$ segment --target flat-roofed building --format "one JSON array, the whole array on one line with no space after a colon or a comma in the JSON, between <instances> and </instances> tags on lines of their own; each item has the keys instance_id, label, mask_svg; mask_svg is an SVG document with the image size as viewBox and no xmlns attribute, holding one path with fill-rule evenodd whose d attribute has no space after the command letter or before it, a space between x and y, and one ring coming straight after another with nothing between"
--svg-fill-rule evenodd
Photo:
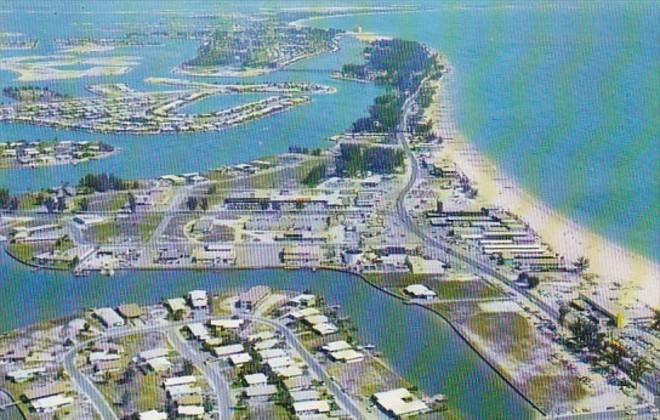
<instances>
[{"instance_id":1,"label":"flat-roofed building","mask_svg":"<svg viewBox=\"0 0 660 420\"><path fill-rule=\"evenodd\" d=\"M330 342L322 346L322 350L326 352L336 352L351 349L352 347L351 345L344 340L340 340L336 341Z\"/></svg>"},{"instance_id":2,"label":"flat-roofed building","mask_svg":"<svg viewBox=\"0 0 660 420\"><path fill-rule=\"evenodd\" d=\"M417 274L438 275L443 274L445 270L444 265L441 261L434 259L427 259L417 256L406 256L406 263L408 267L413 274Z\"/></svg>"},{"instance_id":3,"label":"flat-roofed building","mask_svg":"<svg viewBox=\"0 0 660 420\"><path fill-rule=\"evenodd\" d=\"M392 390L373 394L373 400L380 408L384 413L397 417L419 414L428 411L428 407L424 402L417 398L404 388L400 388Z\"/></svg>"},{"instance_id":4,"label":"flat-roofed building","mask_svg":"<svg viewBox=\"0 0 660 420\"><path fill-rule=\"evenodd\" d=\"M72 404L74 400L72 397L67 397L61 394L51 396L37 399L31 401L30 403L34 410L39 413L49 413L68 405Z\"/></svg>"},{"instance_id":5,"label":"flat-roofed building","mask_svg":"<svg viewBox=\"0 0 660 420\"><path fill-rule=\"evenodd\" d=\"M289 313L286 316L292 319L297 320L303 318L317 315L321 315L321 312L316 308L311 307L313 308L305 308L300 310L296 310Z\"/></svg>"},{"instance_id":6,"label":"flat-roofed building","mask_svg":"<svg viewBox=\"0 0 660 420\"><path fill-rule=\"evenodd\" d=\"M250 312L254 310L258 304L266 298L270 293L270 288L266 286L260 285L262 286L256 286L251 288L245 292L239 294L238 299L236 304L238 308L244 311Z\"/></svg>"},{"instance_id":7,"label":"flat-roofed building","mask_svg":"<svg viewBox=\"0 0 660 420\"><path fill-rule=\"evenodd\" d=\"M230 344L232 345L221 346L212 348L212 351L216 357L227 357L231 355L241 353L245 351L243 344Z\"/></svg>"},{"instance_id":8,"label":"flat-roofed building","mask_svg":"<svg viewBox=\"0 0 660 420\"><path fill-rule=\"evenodd\" d=\"M161 357L165 357L170 353L167 349L158 347L160 348L156 348L139 352L136 358L138 362L144 362L156 358Z\"/></svg>"},{"instance_id":9,"label":"flat-roofed building","mask_svg":"<svg viewBox=\"0 0 660 420\"><path fill-rule=\"evenodd\" d=\"M276 369L275 370L276 374L281 377L285 379L301 376L305 373L303 371L299 366L293 365L290 366Z\"/></svg>"},{"instance_id":10,"label":"flat-roofed building","mask_svg":"<svg viewBox=\"0 0 660 420\"><path fill-rule=\"evenodd\" d=\"M177 412L178 416L182 417L197 418L202 418L205 413L204 407L196 405L184 405L177 407Z\"/></svg>"},{"instance_id":11,"label":"flat-roofed building","mask_svg":"<svg viewBox=\"0 0 660 420\"><path fill-rule=\"evenodd\" d=\"M312 326L312 329L319 334L323 336L330 335L338 332L338 329L334 324L330 323L323 323L321 324L317 324Z\"/></svg>"},{"instance_id":12,"label":"flat-roofed building","mask_svg":"<svg viewBox=\"0 0 660 420\"><path fill-rule=\"evenodd\" d=\"M190 304L192 308L197 309L203 309L208 307L208 296L206 290L193 290L188 293L187 297Z\"/></svg>"},{"instance_id":13,"label":"flat-roofed building","mask_svg":"<svg viewBox=\"0 0 660 420\"><path fill-rule=\"evenodd\" d=\"M120 327L125 325L125 321L114 309L110 308L100 308L93 312L94 314L107 328Z\"/></svg>"},{"instance_id":14,"label":"flat-roofed building","mask_svg":"<svg viewBox=\"0 0 660 420\"><path fill-rule=\"evenodd\" d=\"M201 323L192 323L187 325L187 329L194 338L200 341L206 340L210 335L208 329Z\"/></svg>"},{"instance_id":15,"label":"flat-roofed building","mask_svg":"<svg viewBox=\"0 0 660 420\"><path fill-rule=\"evenodd\" d=\"M244 319L213 319L208 324L217 329L226 330L236 330L240 328L244 323Z\"/></svg>"},{"instance_id":16,"label":"flat-roofed building","mask_svg":"<svg viewBox=\"0 0 660 420\"><path fill-rule=\"evenodd\" d=\"M70 386L65 382L58 382L46 385L38 386L33 387L25 391L23 395L26 400L29 401L52 396L60 394L65 394L70 391Z\"/></svg>"},{"instance_id":17,"label":"flat-roofed building","mask_svg":"<svg viewBox=\"0 0 660 420\"><path fill-rule=\"evenodd\" d=\"M262 385L250 386L245 388L245 392L248 398L253 398L266 397L274 395L277 393L277 387L274 385L268 385L264 384Z\"/></svg>"},{"instance_id":18,"label":"flat-roofed building","mask_svg":"<svg viewBox=\"0 0 660 420\"><path fill-rule=\"evenodd\" d=\"M249 353L243 352L244 353L239 353L230 355L229 358L230 363L234 366L240 367L241 366L252 361L252 358Z\"/></svg>"},{"instance_id":19,"label":"flat-roofed building","mask_svg":"<svg viewBox=\"0 0 660 420\"><path fill-rule=\"evenodd\" d=\"M142 412L138 414L139 420L167 420L168 415L164 412L162 412L155 410L151 410L143 412Z\"/></svg>"},{"instance_id":20,"label":"flat-roofed building","mask_svg":"<svg viewBox=\"0 0 660 420\"><path fill-rule=\"evenodd\" d=\"M416 299L426 299L428 300L436 298L436 293L425 286L421 284L414 284L407 286L403 291L410 296Z\"/></svg>"},{"instance_id":21,"label":"flat-roofed building","mask_svg":"<svg viewBox=\"0 0 660 420\"><path fill-rule=\"evenodd\" d=\"M301 294L289 300L289 304L298 307L302 307L302 308L316 305L316 296L312 294Z\"/></svg>"},{"instance_id":22,"label":"flat-roofed building","mask_svg":"<svg viewBox=\"0 0 660 420\"><path fill-rule=\"evenodd\" d=\"M299 376L291 378L283 380L284 386L290 391L295 391L299 390L308 389L313 385L311 378L308 376Z\"/></svg>"},{"instance_id":23,"label":"flat-roofed building","mask_svg":"<svg viewBox=\"0 0 660 420\"><path fill-rule=\"evenodd\" d=\"M279 344L279 340L272 338L274 339L270 339L258 342L254 345L255 350L259 351L262 350L270 349L274 347Z\"/></svg>"},{"instance_id":24,"label":"flat-roofed building","mask_svg":"<svg viewBox=\"0 0 660 420\"><path fill-rule=\"evenodd\" d=\"M335 352L330 353L330 357L334 360L339 362L348 363L352 363L359 362L364 360L364 354L352 349L346 349L348 350L343 350Z\"/></svg>"},{"instance_id":25,"label":"flat-roofed building","mask_svg":"<svg viewBox=\"0 0 660 420\"><path fill-rule=\"evenodd\" d=\"M280 357L269 359L264 363L272 370L275 371L276 369L283 368L287 367L293 364L293 360L288 356L282 356L284 357Z\"/></svg>"},{"instance_id":26,"label":"flat-roofed building","mask_svg":"<svg viewBox=\"0 0 660 420\"><path fill-rule=\"evenodd\" d=\"M197 379L194 375L186 375L182 376L178 376L167 378L162 382L165 388L182 385L196 383Z\"/></svg>"},{"instance_id":27,"label":"flat-roofed building","mask_svg":"<svg viewBox=\"0 0 660 420\"><path fill-rule=\"evenodd\" d=\"M327 323L329 322L329 318L324 315L314 315L306 317L305 316L304 320L307 324L312 325L322 324Z\"/></svg>"},{"instance_id":28,"label":"flat-roofed building","mask_svg":"<svg viewBox=\"0 0 660 420\"><path fill-rule=\"evenodd\" d=\"M320 398L320 394L318 390L305 390L301 391L290 391L290 395L294 402L298 402L307 401L317 400Z\"/></svg>"},{"instance_id":29,"label":"flat-roofed building","mask_svg":"<svg viewBox=\"0 0 660 420\"><path fill-rule=\"evenodd\" d=\"M166 372L170 371L172 366L171 362L165 357L159 357L150 359L146 362L148 367L155 372L159 373Z\"/></svg>"},{"instance_id":30,"label":"flat-roofed building","mask_svg":"<svg viewBox=\"0 0 660 420\"><path fill-rule=\"evenodd\" d=\"M253 386L266 385L268 381L268 377L265 374L261 373L256 373L254 374L244 375L244 379L248 386Z\"/></svg>"},{"instance_id":31,"label":"flat-roofed building","mask_svg":"<svg viewBox=\"0 0 660 420\"><path fill-rule=\"evenodd\" d=\"M184 384L182 385L172 386L167 388L167 394L171 397L175 399L178 397L185 395L190 395L201 394L201 387L194 387L189 384Z\"/></svg>"},{"instance_id":32,"label":"flat-roofed building","mask_svg":"<svg viewBox=\"0 0 660 420\"><path fill-rule=\"evenodd\" d=\"M172 313L177 313L175 312L181 311L185 312L187 309L185 300L182 298L173 298L165 300L165 303Z\"/></svg>"},{"instance_id":33,"label":"flat-roofed building","mask_svg":"<svg viewBox=\"0 0 660 420\"><path fill-rule=\"evenodd\" d=\"M308 401L297 402L293 403L294 412L298 415L320 414L329 413L330 411L330 406L328 402L324 400L312 400Z\"/></svg>"},{"instance_id":34,"label":"flat-roofed building","mask_svg":"<svg viewBox=\"0 0 660 420\"><path fill-rule=\"evenodd\" d=\"M262 350L258 351L258 352L260 356L263 360L267 360L275 358L283 357L287 356L287 353L282 349L276 348L274 349L270 349Z\"/></svg>"}]
</instances>

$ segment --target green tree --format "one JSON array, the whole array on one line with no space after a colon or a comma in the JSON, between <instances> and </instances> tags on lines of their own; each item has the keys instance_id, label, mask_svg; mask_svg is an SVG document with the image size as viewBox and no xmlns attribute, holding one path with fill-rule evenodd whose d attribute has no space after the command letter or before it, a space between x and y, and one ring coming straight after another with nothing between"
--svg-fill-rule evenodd
<instances>
[{"instance_id":1,"label":"green tree","mask_svg":"<svg viewBox=\"0 0 660 420\"><path fill-rule=\"evenodd\" d=\"M186 202L187 206L190 211L193 211L197 208L198 202L197 198L193 196L189 196Z\"/></svg>"},{"instance_id":2,"label":"green tree","mask_svg":"<svg viewBox=\"0 0 660 420\"><path fill-rule=\"evenodd\" d=\"M85 212L87 212L89 209L89 200L87 197L83 197L79 202L79 210Z\"/></svg>"},{"instance_id":3,"label":"green tree","mask_svg":"<svg viewBox=\"0 0 660 420\"><path fill-rule=\"evenodd\" d=\"M563 326L567 315L570 313L570 308L567 304L563 303L562 303L559 309L559 315L558 320L559 324Z\"/></svg>"},{"instance_id":4,"label":"green tree","mask_svg":"<svg viewBox=\"0 0 660 420\"><path fill-rule=\"evenodd\" d=\"M529 276L527 280L528 286L528 288L533 289L537 287L540 283L540 279L536 276Z\"/></svg>"},{"instance_id":5,"label":"green tree","mask_svg":"<svg viewBox=\"0 0 660 420\"><path fill-rule=\"evenodd\" d=\"M206 211L208 210L209 206L208 198L204 197L202 197L199 201L199 206L201 210Z\"/></svg>"},{"instance_id":6,"label":"green tree","mask_svg":"<svg viewBox=\"0 0 660 420\"><path fill-rule=\"evenodd\" d=\"M131 192L128 195L128 203L131 213L135 213L136 212L137 204L135 195Z\"/></svg>"}]
</instances>

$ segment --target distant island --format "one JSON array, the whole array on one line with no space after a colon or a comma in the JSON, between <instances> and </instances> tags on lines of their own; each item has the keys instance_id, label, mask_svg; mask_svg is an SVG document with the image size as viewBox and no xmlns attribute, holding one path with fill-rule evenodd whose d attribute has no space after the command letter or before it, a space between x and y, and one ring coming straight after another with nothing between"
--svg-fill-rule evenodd
<instances>
[{"instance_id":1,"label":"distant island","mask_svg":"<svg viewBox=\"0 0 660 420\"><path fill-rule=\"evenodd\" d=\"M104 158L117 151L113 146L99 141L62 141L52 140L50 141L42 141L28 142L24 141L6 142L0 142L0 168L21 167L34 167L67 164L77 164L84 161L93 160Z\"/></svg>"},{"instance_id":2,"label":"distant island","mask_svg":"<svg viewBox=\"0 0 660 420\"><path fill-rule=\"evenodd\" d=\"M246 19L235 24L229 29L218 29L199 48L195 57L174 70L175 73L203 76L246 76L266 73L284 67L302 59L321 53L339 49L336 38L342 31L334 29L325 30L316 28L291 26L277 17L261 19Z\"/></svg>"}]
</instances>

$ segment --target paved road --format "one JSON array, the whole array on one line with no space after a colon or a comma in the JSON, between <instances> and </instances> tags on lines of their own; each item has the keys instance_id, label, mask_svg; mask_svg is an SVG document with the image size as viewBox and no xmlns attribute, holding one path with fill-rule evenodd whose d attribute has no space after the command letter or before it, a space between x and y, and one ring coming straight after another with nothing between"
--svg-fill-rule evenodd
<instances>
[{"instance_id":1,"label":"paved road","mask_svg":"<svg viewBox=\"0 0 660 420\"><path fill-rule=\"evenodd\" d=\"M176 328L168 331L167 336L169 341L175 349L184 357L192 362L203 374L209 383L214 393L217 402L219 418L229 420L233 417L229 404L230 387L217 368L217 364L206 364L206 358L181 336Z\"/></svg>"},{"instance_id":2,"label":"paved road","mask_svg":"<svg viewBox=\"0 0 660 420\"><path fill-rule=\"evenodd\" d=\"M190 320L160 325L149 325L138 327L121 327L108 330L103 334L97 337L79 343L64 354L63 359L64 368L73 383L75 388L82 394L88 398L101 418L105 420L113 420L118 418L107 401L90 380L83 374L79 370L74 363L76 354L88 345L99 341L139 334L144 334L152 332L166 332L172 329L176 329L193 321ZM193 322L204 322L218 317L205 316L197 319Z\"/></svg>"},{"instance_id":3,"label":"paved road","mask_svg":"<svg viewBox=\"0 0 660 420\"><path fill-rule=\"evenodd\" d=\"M268 324L278 330L287 341L301 356L306 364L310 367L317 377L321 379L329 390L334 396L337 403L340 407L354 419L364 419L368 417L374 417L366 414L359 407L340 387L337 383L332 380L325 370L314 357L302 344L292 331L283 324L277 321L248 314L241 314L243 318L257 322Z\"/></svg>"},{"instance_id":4,"label":"paved road","mask_svg":"<svg viewBox=\"0 0 660 420\"><path fill-rule=\"evenodd\" d=\"M99 336L77 344L64 355L63 360L64 368L78 391L88 398L103 420L115 420L117 417L108 402L86 375L82 374L75 365L74 360L79 351L94 342L132 335L159 332L165 333L168 339L175 349L184 357L192 361L203 374L212 388L217 400L219 414L221 419L231 419L232 415L229 403L230 387L221 374L213 365L206 365L204 357L178 334L177 329L191 322L206 322L212 319L220 319L224 317L206 315L192 320L187 320L160 325L150 325L138 327L122 327L109 330ZM300 354L304 361L320 379L324 381L330 391L334 395L338 405L355 419L363 419L368 417L342 389L333 381L320 364L302 344L292 331L283 324L277 321L248 314L241 314L243 318L254 322L266 324L277 329L292 347Z\"/></svg>"},{"instance_id":5,"label":"paved road","mask_svg":"<svg viewBox=\"0 0 660 420\"><path fill-rule=\"evenodd\" d=\"M420 173L419 165L416 157L409 146L406 134L408 130L407 120L413 109L414 99L418 91L403 104L402 119L397 135L398 140L402 146L411 163L411 174L406 184L399 194L396 201L396 210L399 218L410 231L428 244L443 252L447 261L458 260L485 274L503 282L505 287L515 294L523 297L533 302L552 319L558 319L559 312L548 304L534 296L525 288L515 285L511 279L496 269L482 255L471 255L434 238L421 229L411 217L405 205L405 198L415 184Z\"/></svg>"},{"instance_id":6,"label":"paved road","mask_svg":"<svg viewBox=\"0 0 660 420\"><path fill-rule=\"evenodd\" d=\"M85 396L90 401L101 418L105 420L114 420L118 418L106 399L89 379L86 375L82 374L75 365L75 358L77 354L88 342L76 346L67 353L64 358L64 368L78 392Z\"/></svg>"}]
</instances>

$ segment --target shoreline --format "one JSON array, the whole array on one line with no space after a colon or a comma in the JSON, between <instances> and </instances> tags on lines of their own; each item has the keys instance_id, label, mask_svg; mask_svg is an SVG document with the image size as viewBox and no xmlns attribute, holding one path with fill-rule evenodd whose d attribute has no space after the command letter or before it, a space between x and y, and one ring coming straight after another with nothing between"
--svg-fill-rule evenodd
<instances>
[{"instance_id":1,"label":"shoreline","mask_svg":"<svg viewBox=\"0 0 660 420\"><path fill-rule=\"evenodd\" d=\"M372 282L361 273L340 267L326 266L319 266L316 271L308 268L290 269L279 266L263 266L261 267L231 267L213 271L244 271L277 270L288 272L297 272L306 271L312 273L323 271L346 274L372 288L405 305L422 309L441 319L462 342L519 396L528 404L531 410L546 416L545 411L540 407L517 386L496 363L488 358L485 353L481 351L476 343L472 342L452 320L439 311L428 306L409 301L387 289ZM81 314L71 314L40 321L10 330L0 334L11 334L29 331L47 323L59 322L79 316ZM50 267L45 267L27 263L15 257L5 248L6 254L20 264L26 265L60 273L68 272L72 275L70 270L63 270ZM413 382L406 378L392 366L389 360L383 358L378 360L388 369L416 386ZM128 268L118 270L123 272L140 271L160 271L153 268ZM177 271L207 271L202 269L178 267L173 269ZM150 305L153 303L142 303L139 305Z\"/></svg>"},{"instance_id":2,"label":"shoreline","mask_svg":"<svg viewBox=\"0 0 660 420\"><path fill-rule=\"evenodd\" d=\"M517 215L535 231L543 242L547 243L558 253L573 261L582 256L589 258L590 262L589 272L598 275L598 283L609 285L617 283L628 290L619 289L620 297L625 298L625 304L635 305L639 300L654 308L660 308L660 264L625 247L581 225L526 190L511 177L502 171L492 159L486 156L461 133L453 120L451 100L446 92L447 82L445 77L438 84L438 89L434 95L434 104L430 109L434 129L443 139L443 148L439 155L452 161L472 182L480 190L475 200L478 205L502 207Z\"/></svg>"}]
</instances>

